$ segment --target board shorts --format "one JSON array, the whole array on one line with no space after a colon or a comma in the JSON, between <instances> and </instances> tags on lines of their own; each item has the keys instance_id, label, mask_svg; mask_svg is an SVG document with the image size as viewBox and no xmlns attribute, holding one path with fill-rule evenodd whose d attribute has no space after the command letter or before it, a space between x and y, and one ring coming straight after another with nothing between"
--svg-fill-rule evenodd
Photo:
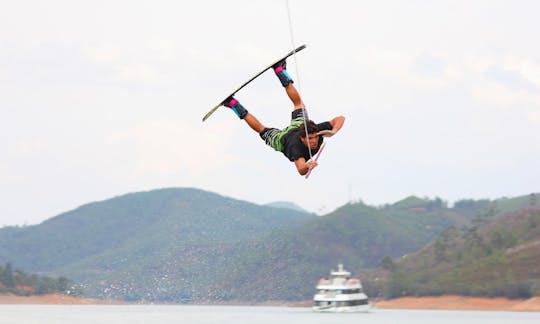
<instances>
[{"instance_id":1,"label":"board shorts","mask_svg":"<svg viewBox=\"0 0 540 324\"><path fill-rule=\"evenodd\" d=\"M266 128L260 132L260 136L265 142L269 146L278 151L282 152L283 146L281 139L290 131L296 129L303 124L304 120L304 113L305 109L295 109L291 115L291 122L288 126L281 130L276 128Z\"/></svg>"}]
</instances>

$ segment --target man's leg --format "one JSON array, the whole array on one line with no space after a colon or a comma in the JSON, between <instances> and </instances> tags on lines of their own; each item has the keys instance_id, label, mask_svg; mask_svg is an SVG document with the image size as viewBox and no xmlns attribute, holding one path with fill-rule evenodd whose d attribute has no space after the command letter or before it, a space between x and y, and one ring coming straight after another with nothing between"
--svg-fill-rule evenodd
<instances>
[{"instance_id":1,"label":"man's leg","mask_svg":"<svg viewBox=\"0 0 540 324\"><path fill-rule=\"evenodd\" d=\"M302 101L299 93L292 83L291 83L285 87L286 92L288 96L293 103L294 105L294 109L304 108L304 105Z\"/></svg>"},{"instance_id":2,"label":"man's leg","mask_svg":"<svg viewBox=\"0 0 540 324\"><path fill-rule=\"evenodd\" d=\"M255 132L260 133L265 129L265 126L261 123L259 121L256 117L249 113L245 116L244 120Z\"/></svg>"},{"instance_id":3,"label":"man's leg","mask_svg":"<svg viewBox=\"0 0 540 324\"><path fill-rule=\"evenodd\" d=\"M286 60L283 60L274 65L273 68L275 73L282 85L285 89L288 96L293 103L295 109L303 108L304 106L300 96L297 90L293 84L294 82L290 76L286 69Z\"/></svg>"},{"instance_id":4,"label":"man's leg","mask_svg":"<svg viewBox=\"0 0 540 324\"><path fill-rule=\"evenodd\" d=\"M231 109L237 114L239 118L244 120L251 129L258 133L260 137L264 140L266 144L278 151L281 151L281 143L279 139L280 130L275 128L266 128L256 117L250 114L235 98L231 97L223 102L223 105Z\"/></svg>"},{"instance_id":5,"label":"man's leg","mask_svg":"<svg viewBox=\"0 0 540 324\"><path fill-rule=\"evenodd\" d=\"M262 132L266 127L260 123L258 119L247 111L240 103L237 99L231 97L224 101L223 105L229 108L235 112L239 118L244 120L248 125L251 128L258 133Z\"/></svg>"}]
</instances>

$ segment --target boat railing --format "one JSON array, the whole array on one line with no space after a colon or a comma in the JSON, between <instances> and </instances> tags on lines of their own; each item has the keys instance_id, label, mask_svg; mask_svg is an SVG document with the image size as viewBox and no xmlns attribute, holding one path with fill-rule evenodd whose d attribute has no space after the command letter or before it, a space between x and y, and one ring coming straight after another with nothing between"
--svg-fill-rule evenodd
<instances>
[{"instance_id":1,"label":"boat railing","mask_svg":"<svg viewBox=\"0 0 540 324\"><path fill-rule=\"evenodd\" d=\"M328 278L320 278L320 279L318 283L320 285L333 285L331 284L340 285L345 285L350 286L357 285L361 284L359 280L355 278L348 278L350 279L342 278L334 278L333 280Z\"/></svg>"}]
</instances>

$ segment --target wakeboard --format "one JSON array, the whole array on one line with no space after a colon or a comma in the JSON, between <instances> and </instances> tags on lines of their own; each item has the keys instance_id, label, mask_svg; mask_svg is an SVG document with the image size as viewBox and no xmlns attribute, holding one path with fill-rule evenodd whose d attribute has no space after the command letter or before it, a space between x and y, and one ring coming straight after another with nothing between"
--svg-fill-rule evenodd
<instances>
[{"instance_id":1,"label":"wakeboard","mask_svg":"<svg viewBox=\"0 0 540 324\"><path fill-rule=\"evenodd\" d=\"M293 50L288 53L275 61L263 69L236 89L222 100L220 103L213 108L204 116L202 120L203 122L209 118L218 108L222 106L226 99L233 96L239 91L266 71L271 68L272 68L272 66L285 59L306 48L306 45L304 44Z\"/></svg>"}]
</instances>

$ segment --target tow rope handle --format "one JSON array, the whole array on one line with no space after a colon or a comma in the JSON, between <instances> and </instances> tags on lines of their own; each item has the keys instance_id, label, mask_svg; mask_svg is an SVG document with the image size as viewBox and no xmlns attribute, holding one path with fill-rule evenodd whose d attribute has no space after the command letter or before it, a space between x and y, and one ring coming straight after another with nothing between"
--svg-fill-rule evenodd
<instances>
[{"instance_id":1,"label":"tow rope handle","mask_svg":"<svg viewBox=\"0 0 540 324\"><path fill-rule=\"evenodd\" d=\"M314 158L314 161L317 161L325 146L325 145L324 141L321 145L321 146L319 150ZM305 176L305 177L307 180L311 173L311 171L314 169L309 169L306 175Z\"/></svg>"}]
</instances>

